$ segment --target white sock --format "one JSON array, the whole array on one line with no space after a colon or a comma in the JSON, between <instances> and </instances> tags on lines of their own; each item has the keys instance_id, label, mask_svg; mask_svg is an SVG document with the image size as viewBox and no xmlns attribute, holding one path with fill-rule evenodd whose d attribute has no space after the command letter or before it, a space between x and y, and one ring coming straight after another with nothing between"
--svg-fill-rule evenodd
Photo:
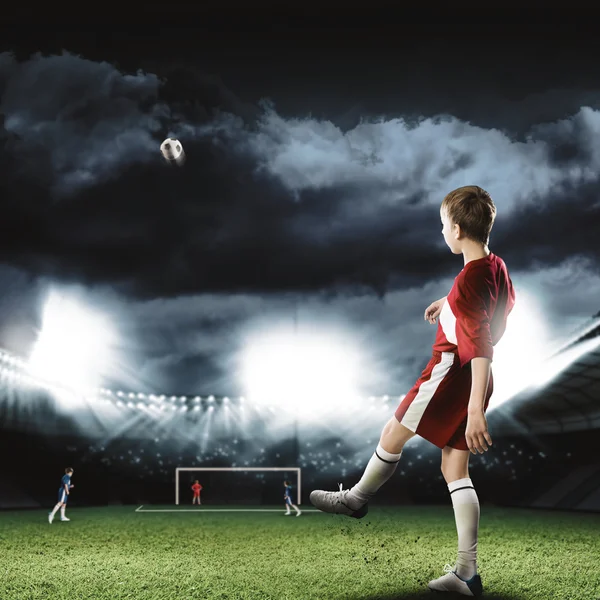
<instances>
[{"instance_id":1,"label":"white sock","mask_svg":"<svg viewBox=\"0 0 600 600\"><path fill-rule=\"evenodd\" d=\"M457 574L464 579L469 579L477 573L477 559L478 529L480 513L479 500L470 478L466 478L449 483L448 487L451 497L455 516L458 538L458 555L456 563Z\"/></svg>"},{"instance_id":2,"label":"white sock","mask_svg":"<svg viewBox=\"0 0 600 600\"><path fill-rule=\"evenodd\" d=\"M65 516L65 508L63 505L60 510L61 514L61 518L64 518Z\"/></svg>"},{"instance_id":3,"label":"white sock","mask_svg":"<svg viewBox=\"0 0 600 600\"><path fill-rule=\"evenodd\" d=\"M365 504L393 474L401 457L401 453L397 454L393 454L386 451L379 445L378 445L365 470L361 479L350 491L346 499L350 507L356 510Z\"/></svg>"},{"instance_id":4,"label":"white sock","mask_svg":"<svg viewBox=\"0 0 600 600\"><path fill-rule=\"evenodd\" d=\"M59 510L60 506L58 503L54 508L51 513L51 516L54 517L54 516L58 510Z\"/></svg>"},{"instance_id":5,"label":"white sock","mask_svg":"<svg viewBox=\"0 0 600 600\"><path fill-rule=\"evenodd\" d=\"M293 505L294 508L298 514L301 512L299 508L295 505Z\"/></svg>"}]
</instances>

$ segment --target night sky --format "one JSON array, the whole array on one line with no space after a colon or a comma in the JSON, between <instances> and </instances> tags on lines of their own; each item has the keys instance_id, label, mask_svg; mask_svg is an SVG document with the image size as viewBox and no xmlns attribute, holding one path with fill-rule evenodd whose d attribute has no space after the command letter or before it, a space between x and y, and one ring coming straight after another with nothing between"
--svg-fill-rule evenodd
<instances>
[{"instance_id":1,"label":"night sky","mask_svg":"<svg viewBox=\"0 0 600 600\"><path fill-rule=\"evenodd\" d=\"M499 210L489 249L505 258L521 301L521 348L536 353L557 342L600 309L600 94L597 35L575 26L387 25L317 27L308 19L288 27L257 14L241 34L237 23L213 20L202 28L100 28L67 26L42 33L14 27L0 37L0 175L2 211L0 346L24 355L31 349L47 292L55 288L109 315L119 332L119 369L105 375L112 385L146 392L241 394L240 357L247 342L274 326L342 338L364 356L361 389L367 394L406 393L426 361L436 330L422 320L426 305L447 293L463 262L444 245L438 209L445 193L459 186L476 183L489 191ZM188 159L182 168L165 165L158 148L167 135L182 141Z\"/></svg>"}]
</instances>

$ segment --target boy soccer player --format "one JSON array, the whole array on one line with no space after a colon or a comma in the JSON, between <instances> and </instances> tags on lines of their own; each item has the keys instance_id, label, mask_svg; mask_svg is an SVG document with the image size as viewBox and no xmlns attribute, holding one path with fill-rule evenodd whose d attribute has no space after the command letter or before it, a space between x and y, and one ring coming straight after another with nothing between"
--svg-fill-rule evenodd
<instances>
[{"instance_id":1,"label":"boy soccer player","mask_svg":"<svg viewBox=\"0 0 600 600\"><path fill-rule=\"evenodd\" d=\"M190 487L193 491L193 497L192 504L195 504L196 500L199 506L201 504L200 493L203 488L200 484L198 480L196 480L194 484Z\"/></svg>"},{"instance_id":2,"label":"boy soccer player","mask_svg":"<svg viewBox=\"0 0 600 600\"><path fill-rule=\"evenodd\" d=\"M480 510L478 498L468 472L469 451L474 454L487 451L492 442L488 429L485 414L493 389L491 366L493 347L501 338L505 330L507 318L514 305L515 293L505 263L488 249L489 237L496 214L496 208L489 194L479 186L465 186L450 192L442 202L440 214L443 227L442 234L452 253L464 255L464 268L456 278L448 296L434 302L425 310L424 319L432 324L439 322L431 360L413 387L399 405L394 416L383 428L379 444L359 482L352 489L336 492L312 491L310 501L322 511L361 518L367 514L369 500L394 472L400 460L404 444L416 434L442 449L441 469L452 499L458 536L458 555L454 569L448 565L443 576L429 583L429 588L436 591L455 592L468 596L480 596L483 590L480 577L477 572L477 545Z\"/></svg>"},{"instance_id":3,"label":"boy soccer player","mask_svg":"<svg viewBox=\"0 0 600 600\"><path fill-rule=\"evenodd\" d=\"M292 501L292 495L291 497L292 487L290 483L287 479L284 483L284 500L286 508L286 512L285 515L291 515L290 506L294 508L296 512L296 516L298 517L302 514L300 510Z\"/></svg>"},{"instance_id":4,"label":"boy soccer player","mask_svg":"<svg viewBox=\"0 0 600 600\"><path fill-rule=\"evenodd\" d=\"M72 468L66 468L65 473L62 477L60 487L58 491L58 502L50 514L49 512L48 520L50 525L53 521L54 516L59 509L61 510L61 521L70 521L70 519L65 516L65 512L69 494L74 485L71 484L71 478L74 471Z\"/></svg>"}]
</instances>

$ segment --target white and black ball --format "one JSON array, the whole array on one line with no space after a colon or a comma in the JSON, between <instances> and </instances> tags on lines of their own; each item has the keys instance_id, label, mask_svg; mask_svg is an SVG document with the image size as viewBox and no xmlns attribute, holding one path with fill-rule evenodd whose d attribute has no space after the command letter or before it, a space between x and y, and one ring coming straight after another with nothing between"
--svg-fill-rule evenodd
<instances>
[{"instance_id":1,"label":"white and black ball","mask_svg":"<svg viewBox=\"0 0 600 600\"><path fill-rule=\"evenodd\" d=\"M179 140L172 138L167 138L161 143L160 150L167 163L171 164L182 165L185 161L185 153L182 145Z\"/></svg>"}]
</instances>

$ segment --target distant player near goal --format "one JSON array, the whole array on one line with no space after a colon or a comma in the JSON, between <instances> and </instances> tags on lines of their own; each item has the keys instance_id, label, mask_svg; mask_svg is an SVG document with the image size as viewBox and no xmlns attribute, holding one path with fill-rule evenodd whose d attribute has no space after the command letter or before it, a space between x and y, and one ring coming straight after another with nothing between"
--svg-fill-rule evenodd
<instances>
[{"instance_id":1,"label":"distant player near goal","mask_svg":"<svg viewBox=\"0 0 600 600\"><path fill-rule=\"evenodd\" d=\"M286 515L291 515L290 506L296 510L296 516L298 517L302 514L300 510L292 501L292 495L291 497L292 487L290 483L287 479L284 483L284 500L286 508Z\"/></svg>"},{"instance_id":2,"label":"distant player near goal","mask_svg":"<svg viewBox=\"0 0 600 600\"><path fill-rule=\"evenodd\" d=\"M200 493L203 488L203 487L199 482L197 479L194 484L190 487L193 491L193 495L192 504L195 504L197 499L197 505L201 505Z\"/></svg>"},{"instance_id":3,"label":"distant player near goal","mask_svg":"<svg viewBox=\"0 0 600 600\"><path fill-rule=\"evenodd\" d=\"M60 521L70 521L70 519L65 516L65 512L69 494L74 485L71 484L71 480L74 470L71 468L66 468L58 492L58 502L48 516L48 520L51 525L55 514L60 508L61 514Z\"/></svg>"},{"instance_id":4,"label":"distant player near goal","mask_svg":"<svg viewBox=\"0 0 600 600\"><path fill-rule=\"evenodd\" d=\"M319 510L361 518L367 514L369 500L395 471L405 444L416 434L442 449L441 469L452 499L458 536L458 556L454 567L447 565L443 576L428 583L431 590L457 593L468 596L480 596L484 590L477 570L477 547L480 510L478 497L468 473L469 453L484 453L492 443L485 414L493 389L491 366L493 348L504 334L508 316L514 306L515 294L505 263L488 249L489 237L496 216L496 208L489 194L479 186L465 186L450 192L443 200L440 211L443 237L453 254L463 254L464 268L456 278L448 296L434 302L425 310L424 319L432 324L439 322L431 360L413 387L398 406L394 417L384 426L379 444L359 482L350 489L337 492L313 491L309 499Z\"/></svg>"}]
</instances>

